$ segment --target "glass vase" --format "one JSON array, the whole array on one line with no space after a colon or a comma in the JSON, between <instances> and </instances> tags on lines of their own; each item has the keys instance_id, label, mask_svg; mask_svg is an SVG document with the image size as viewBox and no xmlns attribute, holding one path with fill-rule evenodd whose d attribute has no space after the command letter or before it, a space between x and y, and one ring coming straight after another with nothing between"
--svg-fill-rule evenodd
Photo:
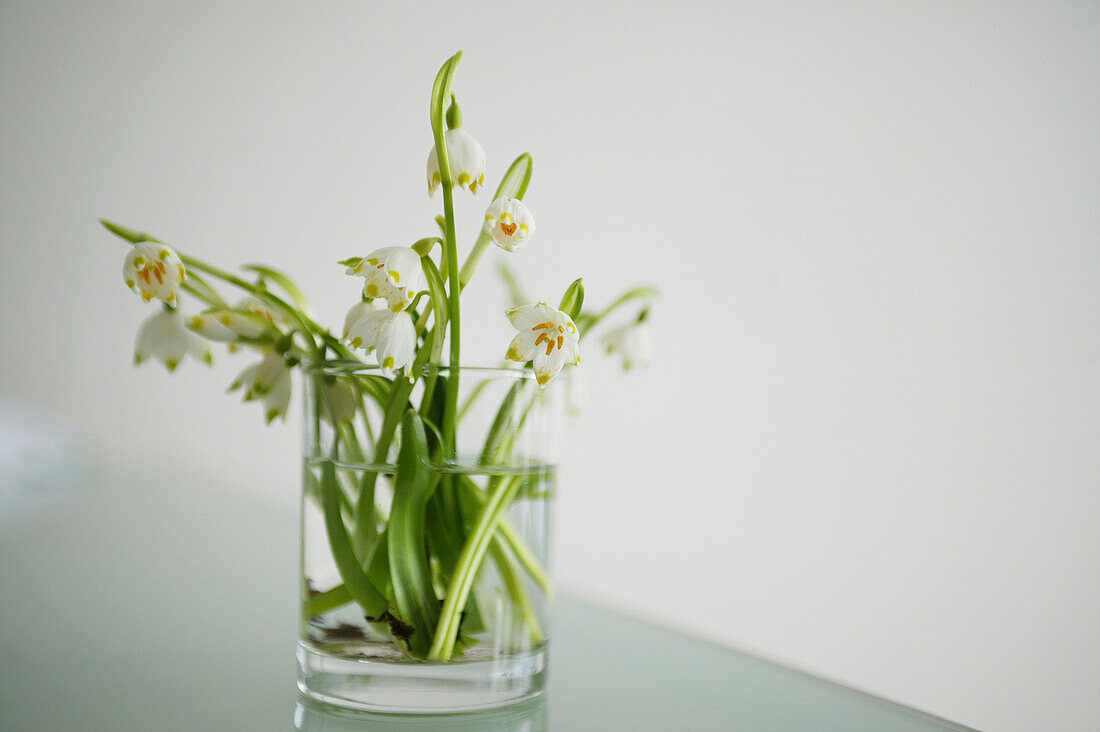
<instances>
[{"instance_id":1,"label":"glass vase","mask_svg":"<svg viewBox=\"0 0 1100 732\"><path fill-rule=\"evenodd\" d=\"M329 362L305 371L299 687L309 698L338 707L394 713L447 713L492 708L539 695L546 684L552 592L549 571L551 516L564 399L555 383L540 389L530 370L491 368L430 368L405 377L387 378L380 369L357 362ZM457 388L453 419L449 419L446 394Z\"/></svg>"}]
</instances>

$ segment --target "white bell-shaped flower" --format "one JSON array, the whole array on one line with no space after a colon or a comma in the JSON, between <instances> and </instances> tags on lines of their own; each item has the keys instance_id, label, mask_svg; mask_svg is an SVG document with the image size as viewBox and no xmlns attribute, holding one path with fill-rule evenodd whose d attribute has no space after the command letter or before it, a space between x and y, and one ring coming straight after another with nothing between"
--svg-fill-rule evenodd
<instances>
[{"instance_id":1,"label":"white bell-shaped flower","mask_svg":"<svg viewBox=\"0 0 1100 732\"><path fill-rule=\"evenodd\" d=\"M187 328L206 339L221 342L230 342L236 340L238 336L236 332L220 322L216 313L208 312L188 317L185 322Z\"/></svg>"},{"instance_id":2,"label":"white bell-shaped flower","mask_svg":"<svg viewBox=\"0 0 1100 732\"><path fill-rule=\"evenodd\" d=\"M395 371L403 371L406 376L411 373L417 340L415 326L409 313L405 311L395 312L388 310L373 310L365 314L353 323L346 338L353 348L362 348L368 353L376 350L376 358L384 374L391 377Z\"/></svg>"},{"instance_id":3,"label":"white bell-shaped flower","mask_svg":"<svg viewBox=\"0 0 1100 732\"><path fill-rule=\"evenodd\" d=\"M508 310L507 315L511 323L519 332L513 339L506 354L507 359L523 363L532 360L537 382L543 387L566 365L576 365L580 363L579 346L579 332L569 315L542 302L532 305L526 305Z\"/></svg>"},{"instance_id":4,"label":"white bell-shaped flower","mask_svg":"<svg viewBox=\"0 0 1100 732\"><path fill-rule=\"evenodd\" d=\"M244 297L235 304L233 308L234 310L256 316L263 319L280 330L289 325L289 318L280 310L274 309L263 301L256 297L250 295Z\"/></svg>"},{"instance_id":5,"label":"white bell-shaped flower","mask_svg":"<svg viewBox=\"0 0 1100 732\"><path fill-rule=\"evenodd\" d=\"M384 247L369 254L354 265L347 268L346 273L364 277L366 281L364 285L364 296L371 298L381 297L385 299L390 309L397 313L405 309L413 298L421 283L422 273L419 255L410 247Z\"/></svg>"},{"instance_id":6,"label":"white bell-shaped flower","mask_svg":"<svg viewBox=\"0 0 1100 732\"><path fill-rule=\"evenodd\" d=\"M159 312L151 316L142 323L136 335L134 351L134 363L138 365L149 358L154 358L162 363L170 371L174 371L185 355L189 355L195 359L207 363L212 363L212 356L208 345L186 328L183 317L177 308Z\"/></svg>"},{"instance_id":7,"label":"white bell-shaped flower","mask_svg":"<svg viewBox=\"0 0 1100 732\"><path fill-rule=\"evenodd\" d=\"M348 311L345 317L341 334L342 338L346 339L353 325L361 318L369 313L382 309L388 310L388 306L383 306L377 301L361 301L352 306Z\"/></svg>"},{"instance_id":8,"label":"white bell-shaped flower","mask_svg":"<svg viewBox=\"0 0 1100 732\"><path fill-rule=\"evenodd\" d=\"M123 275L125 284L132 290L140 294L146 303L155 297L171 305L176 303L178 289L186 277L185 268L175 251L165 245L152 242L141 242L134 245L124 260Z\"/></svg>"},{"instance_id":9,"label":"white bell-shaped flower","mask_svg":"<svg viewBox=\"0 0 1100 732\"><path fill-rule=\"evenodd\" d=\"M485 233L489 234L496 245L510 252L517 252L533 235L535 227L533 216L521 200L509 197L502 197L494 200L487 209L483 228Z\"/></svg>"},{"instance_id":10,"label":"white bell-shaped flower","mask_svg":"<svg viewBox=\"0 0 1100 732\"><path fill-rule=\"evenodd\" d=\"M251 401L260 398L264 408L265 420L268 424L277 417L285 417L291 394L291 375L283 356L274 351L267 351L259 363L248 367L239 374L227 390L232 391L244 387L243 401Z\"/></svg>"},{"instance_id":11,"label":"white bell-shaped flower","mask_svg":"<svg viewBox=\"0 0 1100 732\"><path fill-rule=\"evenodd\" d=\"M466 189L471 193L476 194L478 188L484 184L486 164L484 148L468 133L460 127L445 131L444 138L452 181L459 186ZM441 175L435 146L433 146L427 160L427 178L430 195L434 195L434 191L441 184Z\"/></svg>"},{"instance_id":12,"label":"white bell-shaped flower","mask_svg":"<svg viewBox=\"0 0 1100 732\"><path fill-rule=\"evenodd\" d=\"M320 415L329 422L338 424L342 422L353 420L359 407L359 399L355 389L347 379L337 377L333 383L326 385L325 393L320 401Z\"/></svg>"},{"instance_id":13,"label":"white bell-shaped flower","mask_svg":"<svg viewBox=\"0 0 1100 732\"><path fill-rule=\"evenodd\" d=\"M232 309L215 309L193 316L187 320L187 327L203 336L211 340L232 342L238 338L257 339L267 335L273 337L288 325L289 321L287 317L267 306L268 305L255 297L247 297L240 300Z\"/></svg>"},{"instance_id":14,"label":"white bell-shaped flower","mask_svg":"<svg viewBox=\"0 0 1100 732\"><path fill-rule=\"evenodd\" d=\"M634 322L612 329L602 336L601 341L608 354L618 353L621 357L624 370L629 370L635 367L645 368L649 366L652 355L652 345L648 325L643 321Z\"/></svg>"},{"instance_id":15,"label":"white bell-shaped flower","mask_svg":"<svg viewBox=\"0 0 1100 732\"><path fill-rule=\"evenodd\" d=\"M286 369L280 375L277 381L266 394L262 397L261 401L264 408L265 423L270 424L276 417L285 419L291 396L292 387L290 370Z\"/></svg>"}]
</instances>

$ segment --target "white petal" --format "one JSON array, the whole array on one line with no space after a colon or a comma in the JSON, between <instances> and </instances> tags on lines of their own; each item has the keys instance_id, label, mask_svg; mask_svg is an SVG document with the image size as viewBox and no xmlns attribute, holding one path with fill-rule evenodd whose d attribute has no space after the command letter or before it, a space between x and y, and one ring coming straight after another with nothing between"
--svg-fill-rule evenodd
<instances>
[{"instance_id":1,"label":"white petal","mask_svg":"<svg viewBox=\"0 0 1100 732\"><path fill-rule=\"evenodd\" d=\"M170 304L176 302L176 294L185 277L184 267L177 254L170 248L162 244L151 242L140 242L132 247L124 260L123 277L126 285L139 294L147 302L155 297Z\"/></svg>"},{"instance_id":2,"label":"white petal","mask_svg":"<svg viewBox=\"0 0 1100 732\"><path fill-rule=\"evenodd\" d=\"M534 234L534 219L524 203L518 199L507 197L502 197L493 201L487 210L483 230L490 235L496 245L510 252L518 251Z\"/></svg>"},{"instance_id":3,"label":"white petal","mask_svg":"<svg viewBox=\"0 0 1100 732\"><path fill-rule=\"evenodd\" d=\"M247 313L234 310L219 310L211 312L223 326L227 328L239 337L256 339L272 328L266 318L252 313Z\"/></svg>"},{"instance_id":4,"label":"white petal","mask_svg":"<svg viewBox=\"0 0 1100 732\"><path fill-rule=\"evenodd\" d=\"M407 369L411 365L415 351L416 339L415 326L409 314L404 312L394 314L380 327L376 358L384 373L391 374L394 370Z\"/></svg>"},{"instance_id":5,"label":"white petal","mask_svg":"<svg viewBox=\"0 0 1100 732\"><path fill-rule=\"evenodd\" d=\"M333 384L326 389L328 399L322 399L320 403L322 416L331 423L335 421L336 423L353 420L358 410L358 399L354 388L347 380L338 378ZM330 415L335 412L335 420Z\"/></svg>"},{"instance_id":6,"label":"white petal","mask_svg":"<svg viewBox=\"0 0 1100 732\"><path fill-rule=\"evenodd\" d=\"M289 369L284 368L278 379L262 399L265 415L265 420L268 424L277 417L285 418L291 394L291 378Z\"/></svg>"},{"instance_id":7,"label":"white petal","mask_svg":"<svg viewBox=\"0 0 1100 732\"><path fill-rule=\"evenodd\" d=\"M525 305L513 308L507 311L507 315L511 323L517 330L524 331L530 330L534 326L546 320L545 313L539 306L546 304L540 303L537 305Z\"/></svg>"},{"instance_id":8,"label":"white petal","mask_svg":"<svg viewBox=\"0 0 1100 732\"><path fill-rule=\"evenodd\" d=\"M448 130L444 133L451 178L454 184L475 193L484 182L486 163L484 151L478 142L462 128ZM427 159L427 174L429 193L433 194L435 189L440 183L440 173L435 146L433 146Z\"/></svg>"},{"instance_id":9,"label":"white petal","mask_svg":"<svg viewBox=\"0 0 1100 732\"><path fill-rule=\"evenodd\" d=\"M381 329L392 317L392 312L387 310L371 310L353 323L346 338L353 348L362 348L369 352L377 346Z\"/></svg>"},{"instance_id":10,"label":"white petal","mask_svg":"<svg viewBox=\"0 0 1100 732\"><path fill-rule=\"evenodd\" d=\"M371 302L360 302L350 308L345 318L342 333L342 338L347 338L351 328L358 320L375 309Z\"/></svg>"},{"instance_id":11,"label":"white petal","mask_svg":"<svg viewBox=\"0 0 1100 732\"><path fill-rule=\"evenodd\" d=\"M245 394L245 401L249 400L258 364L254 364L244 368L231 383L226 391L233 391L243 387Z\"/></svg>"},{"instance_id":12,"label":"white petal","mask_svg":"<svg viewBox=\"0 0 1100 732\"><path fill-rule=\"evenodd\" d=\"M266 394L287 370L284 358L279 354L270 350L262 359L255 372L253 384L253 389L256 394Z\"/></svg>"},{"instance_id":13,"label":"white petal","mask_svg":"<svg viewBox=\"0 0 1100 732\"><path fill-rule=\"evenodd\" d=\"M205 360L200 340L186 329L182 316L178 310L163 310L149 317L140 327L135 340L135 362L139 363L148 358L155 358L162 363L170 370L174 370L188 353L199 360Z\"/></svg>"},{"instance_id":14,"label":"white petal","mask_svg":"<svg viewBox=\"0 0 1100 732\"><path fill-rule=\"evenodd\" d=\"M199 314L186 319L185 323L187 328L209 340L224 342L230 342L236 340L237 336L233 331L224 325L212 314Z\"/></svg>"}]
</instances>

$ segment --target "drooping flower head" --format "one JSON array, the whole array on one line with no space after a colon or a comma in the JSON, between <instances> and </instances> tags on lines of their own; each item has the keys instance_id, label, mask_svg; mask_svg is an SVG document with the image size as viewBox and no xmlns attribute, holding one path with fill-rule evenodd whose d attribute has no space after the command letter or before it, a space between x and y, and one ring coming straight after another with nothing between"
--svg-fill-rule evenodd
<instances>
[{"instance_id":1,"label":"drooping flower head","mask_svg":"<svg viewBox=\"0 0 1100 732\"><path fill-rule=\"evenodd\" d=\"M601 340L608 354L617 353L622 357L622 363L624 370L629 370L636 366L644 369L649 366L652 354L652 345L648 325L643 321L636 321L613 329L604 334Z\"/></svg>"},{"instance_id":2,"label":"drooping flower head","mask_svg":"<svg viewBox=\"0 0 1100 732\"><path fill-rule=\"evenodd\" d=\"M533 216L521 200L509 197L501 197L493 201L487 209L483 226L485 233L490 234L494 243L498 246L510 252L517 252L533 235L535 226Z\"/></svg>"},{"instance_id":3,"label":"drooping flower head","mask_svg":"<svg viewBox=\"0 0 1100 732\"><path fill-rule=\"evenodd\" d=\"M161 362L170 371L174 371L185 355L208 364L213 362L209 346L186 328L183 317L179 310L174 308L169 310L163 310L151 316L142 323L135 338L134 363L139 364L151 357Z\"/></svg>"},{"instance_id":4,"label":"drooping flower head","mask_svg":"<svg viewBox=\"0 0 1100 732\"><path fill-rule=\"evenodd\" d=\"M380 310L385 311L389 311L388 305L382 300L376 300L372 301L362 301L357 303L350 308L346 314L341 334L341 338L346 340L353 325L361 318L369 313Z\"/></svg>"},{"instance_id":5,"label":"drooping flower head","mask_svg":"<svg viewBox=\"0 0 1100 732\"><path fill-rule=\"evenodd\" d=\"M353 420L358 410L359 402L355 389L346 378L337 378L334 382L325 384L325 393L320 400L320 414L328 422L334 424Z\"/></svg>"},{"instance_id":6,"label":"drooping flower head","mask_svg":"<svg viewBox=\"0 0 1100 732\"><path fill-rule=\"evenodd\" d=\"M230 385L229 392L244 387L243 401L247 402L260 398L264 407L265 421L269 424L277 417L285 417L291 394L291 380L290 371L283 356L273 350L269 350L264 355L260 362L244 369Z\"/></svg>"},{"instance_id":7,"label":"drooping flower head","mask_svg":"<svg viewBox=\"0 0 1100 732\"><path fill-rule=\"evenodd\" d=\"M391 310L398 312L405 309L419 288L422 273L419 255L411 247L384 247L373 252L346 269L346 274L362 276L365 280L363 295L369 298L384 297Z\"/></svg>"},{"instance_id":8,"label":"drooping flower head","mask_svg":"<svg viewBox=\"0 0 1100 732\"><path fill-rule=\"evenodd\" d=\"M576 365L580 363L578 330L569 315L542 302L513 308L506 312L511 324L520 332L513 338L506 355L507 359L521 363L532 360L537 382L543 387L566 365Z\"/></svg>"},{"instance_id":9,"label":"drooping flower head","mask_svg":"<svg viewBox=\"0 0 1100 732\"><path fill-rule=\"evenodd\" d=\"M214 309L188 318L186 324L188 328L208 339L217 341L232 342L239 338L258 339L266 335L276 337L290 322L285 315L274 310L258 298L249 296L240 300L233 308L223 309Z\"/></svg>"},{"instance_id":10,"label":"drooping flower head","mask_svg":"<svg viewBox=\"0 0 1100 732\"><path fill-rule=\"evenodd\" d=\"M162 244L147 241L135 244L128 253L124 261L123 273L124 281L131 290L140 294L146 303L155 297L171 305L175 305L177 292L186 275L184 266L176 253L170 248Z\"/></svg>"},{"instance_id":11,"label":"drooping flower head","mask_svg":"<svg viewBox=\"0 0 1100 732\"><path fill-rule=\"evenodd\" d=\"M405 311L397 312L390 310L371 310L360 317L350 327L346 339L353 348L363 348L368 354L376 350L376 358L384 374L391 377L395 371L403 371L407 377L411 372L417 343L415 326L409 313Z\"/></svg>"},{"instance_id":12,"label":"drooping flower head","mask_svg":"<svg viewBox=\"0 0 1100 732\"><path fill-rule=\"evenodd\" d=\"M484 151L479 143L461 127L444 131L444 137L451 176L454 183L474 194L484 183L485 178L486 160ZM430 195L434 195L434 191L441 184L441 175L435 146L433 145L427 160L427 180Z\"/></svg>"}]
</instances>

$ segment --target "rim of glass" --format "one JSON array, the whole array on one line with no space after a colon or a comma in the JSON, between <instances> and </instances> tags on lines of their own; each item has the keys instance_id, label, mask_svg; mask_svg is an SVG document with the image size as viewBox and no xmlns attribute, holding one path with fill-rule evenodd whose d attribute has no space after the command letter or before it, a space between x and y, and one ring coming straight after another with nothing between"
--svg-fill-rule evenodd
<instances>
[{"instance_id":1,"label":"rim of glass","mask_svg":"<svg viewBox=\"0 0 1100 732\"><path fill-rule=\"evenodd\" d=\"M412 372L421 378L434 374L465 373L486 378L508 378L518 380L535 380L534 370L526 366L515 367L501 366L462 366L454 367L427 364ZM334 359L305 365L305 371L310 374L339 375L366 373L382 375L382 366L352 359Z\"/></svg>"}]
</instances>

